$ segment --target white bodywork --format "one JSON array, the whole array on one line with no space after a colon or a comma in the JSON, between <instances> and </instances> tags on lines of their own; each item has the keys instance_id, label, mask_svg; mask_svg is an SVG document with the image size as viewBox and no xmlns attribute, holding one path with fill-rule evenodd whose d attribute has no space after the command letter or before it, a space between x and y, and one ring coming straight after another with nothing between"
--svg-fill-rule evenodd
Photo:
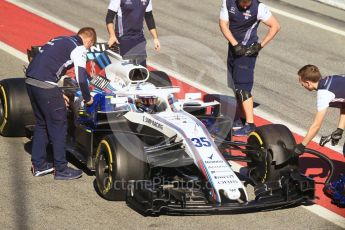
<instances>
[{"instance_id":1,"label":"white bodywork","mask_svg":"<svg viewBox=\"0 0 345 230\"><path fill-rule=\"evenodd\" d=\"M246 191L242 183L235 174L228 163L223 157L203 123L191 115L183 111L177 112L168 111L155 114L128 112L125 116L129 121L150 127L159 131L168 137L172 137L177 135L176 141L183 140L183 145L187 153L194 161L207 180L212 184L214 194L212 194L217 201L221 202L220 193L219 195L220 190L223 190L225 196L232 200L238 200L241 196L240 190L242 188L247 200L248 197Z\"/></svg>"},{"instance_id":2,"label":"white bodywork","mask_svg":"<svg viewBox=\"0 0 345 230\"><path fill-rule=\"evenodd\" d=\"M122 60L117 54L109 52L109 56L113 63L106 67L106 74L108 79L113 82L121 80L123 87L117 88L114 93L116 96L112 101L115 105L121 101L121 104L129 102L122 98L136 98L143 95L149 95L156 96L161 101L167 105L165 111L152 114L135 111L130 111L125 114L125 118L134 123L150 127L164 134L165 136L170 137L177 135L176 141L183 141L183 146L186 152L192 159L204 176L212 185L212 196L221 204L220 190L222 190L224 195L231 200L248 199L247 193L242 183L235 174L226 160L222 156L208 131L202 122L187 112L183 111L183 103L192 103L204 105L212 105L219 102L204 103L198 99L202 96L198 94L186 94L185 100L181 101L177 101L173 98L173 94L179 92L181 88L175 87L170 87L158 88L147 90L139 89L139 84L144 84L149 76L149 72L143 66L134 65L127 61ZM146 79L135 81L131 81L130 72L136 68L145 69L148 73ZM245 193L241 194L240 189Z\"/></svg>"}]
</instances>

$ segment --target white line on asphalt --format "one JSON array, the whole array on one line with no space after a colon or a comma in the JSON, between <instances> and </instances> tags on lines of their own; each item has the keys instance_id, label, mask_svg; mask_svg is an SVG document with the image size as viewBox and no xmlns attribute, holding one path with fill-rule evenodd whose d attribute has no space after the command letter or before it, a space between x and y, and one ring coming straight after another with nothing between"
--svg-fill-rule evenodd
<instances>
[{"instance_id":1,"label":"white line on asphalt","mask_svg":"<svg viewBox=\"0 0 345 230\"><path fill-rule=\"evenodd\" d=\"M28 63L28 60L26 55L20 51L0 41L0 49L12 55L26 63Z\"/></svg>"},{"instance_id":2,"label":"white line on asphalt","mask_svg":"<svg viewBox=\"0 0 345 230\"><path fill-rule=\"evenodd\" d=\"M319 205L314 205L310 206L302 206L302 207L315 214L322 218L326 219L329 221L342 228L345 229L345 218L323 207Z\"/></svg>"},{"instance_id":3,"label":"white line on asphalt","mask_svg":"<svg viewBox=\"0 0 345 230\"><path fill-rule=\"evenodd\" d=\"M325 4L326 4L339 8L345 10L345 1L343 0L316 0Z\"/></svg>"},{"instance_id":4,"label":"white line on asphalt","mask_svg":"<svg viewBox=\"0 0 345 230\"><path fill-rule=\"evenodd\" d=\"M345 36L345 31L340 30L330 26L324 25L326 24L319 23L311 20L294 14L281 10L269 6L270 10L273 12L289 18L305 23L313 26L327 31L332 32L339 35Z\"/></svg>"},{"instance_id":5,"label":"white line on asphalt","mask_svg":"<svg viewBox=\"0 0 345 230\"><path fill-rule=\"evenodd\" d=\"M308 206L309 207L301 206L308 210L333 223L345 229L345 222L343 217L326 209L319 205L315 204L316 205ZM62 20L56 18L45 13L39 11L23 3L19 2L15 0L7 0L10 2L24 9L37 15L45 18L53 22L74 32L78 31L78 28ZM153 63L154 67L163 71L164 71L180 80L185 82L206 92L213 93L218 93L212 89L208 87L198 83L196 83L181 75L173 71L160 66ZM5 44L4 46L0 44L0 49L2 49L14 56L22 60L27 60L25 55L19 51ZM265 117L269 115L256 109L256 112L264 114L263 118L269 119L271 121L277 121L274 123L279 123L287 125L293 132L300 133L296 131L301 131L301 129L295 127L295 126L276 118L272 117ZM232 162L232 166L237 172L242 167L239 164ZM335 151L339 151L333 148ZM302 132L305 133L305 131Z\"/></svg>"}]
</instances>

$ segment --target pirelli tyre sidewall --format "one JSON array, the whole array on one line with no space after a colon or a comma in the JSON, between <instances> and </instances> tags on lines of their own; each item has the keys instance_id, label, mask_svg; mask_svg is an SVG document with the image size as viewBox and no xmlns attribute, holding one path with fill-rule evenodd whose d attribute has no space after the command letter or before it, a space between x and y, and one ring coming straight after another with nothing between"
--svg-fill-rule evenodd
<instances>
[{"instance_id":1,"label":"pirelli tyre sidewall","mask_svg":"<svg viewBox=\"0 0 345 230\"><path fill-rule=\"evenodd\" d=\"M96 169L96 182L98 191L105 199L115 201L124 201L126 198L126 194L129 180L142 180L147 178L148 172L148 168L142 142L135 134L113 134L107 136L101 140L98 146L96 154L95 171Z\"/></svg>"},{"instance_id":2,"label":"pirelli tyre sidewall","mask_svg":"<svg viewBox=\"0 0 345 230\"><path fill-rule=\"evenodd\" d=\"M35 124L35 120L31 105L30 100L28 96L25 82L25 78L11 78L9 79L5 79L0 82L0 135L8 137L21 137L25 136L25 126Z\"/></svg>"},{"instance_id":3,"label":"pirelli tyre sidewall","mask_svg":"<svg viewBox=\"0 0 345 230\"><path fill-rule=\"evenodd\" d=\"M254 182L255 183L266 183L264 182L279 180L283 171L298 170L298 159L293 159L288 156L284 156L288 160L284 163L280 165L276 165L274 161L275 157L280 157L274 155L281 154L290 154L285 151L272 151L270 148L270 145L275 145L282 142L286 149L293 149L296 144L295 140L292 134L288 128L283 125L273 124L269 125L258 127L256 131L250 134L248 138L248 144L255 148L249 147L249 149L260 149L262 150L269 149L268 151L260 151L259 155L248 153L252 161L248 163L249 175Z\"/></svg>"}]
</instances>

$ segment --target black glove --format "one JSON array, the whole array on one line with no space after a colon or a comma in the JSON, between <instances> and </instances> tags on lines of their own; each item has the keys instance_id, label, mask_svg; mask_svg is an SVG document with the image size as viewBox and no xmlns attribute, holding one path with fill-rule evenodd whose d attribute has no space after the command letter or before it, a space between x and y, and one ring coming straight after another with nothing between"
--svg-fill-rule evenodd
<instances>
[{"instance_id":1,"label":"black glove","mask_svg":"<svg viewBox=\"0 0 345 230\"><path fill-rule=\"evenodd\" d=\"M242 45L239 43L238 44L234 46L234 51L237 56L241 56L245 55L246 51L246 48Z\"/></svg>"},{"instance_id":2,"label":"black glove","mask_svg":"<svg viewBox=\"0 0 345 230\"><path fill-rule=\"evenodd\" d=\"M333 146L337 145L339 141L342 137L343 133L343 129L339 128L337 128L337 130L332 133L331 136L332 142L332 146Z\"/></svg>"},{"instance_id":3,"label":"black glove","mask_svg":"<svg viewBox=\"0 0 345 230\"><path fill-rule=\"evenodd\" d=\"M261 44L259 43L254 43L252 44L247 48L245 54L243 55L248 56L254 56L258 55L258 54L262 48Z\"/></svg>"},{"instance_id":4,"label":"black glove","mask_svg":"<svg viewBox=\"0 0 345 230\"><path fill-rule=\"evenodd\" d=\"M293 154L297 157L301 155L305 152L305 148L307 148L301 143L299 144L298 144L294 147L293 152Z\"/></svg>"}]
</instances>

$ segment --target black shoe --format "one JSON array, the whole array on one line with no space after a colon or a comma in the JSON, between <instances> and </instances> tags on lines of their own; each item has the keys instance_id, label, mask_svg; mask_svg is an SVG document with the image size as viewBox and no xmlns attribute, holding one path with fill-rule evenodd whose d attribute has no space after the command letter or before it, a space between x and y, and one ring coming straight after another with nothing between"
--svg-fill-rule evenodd
<instances>
[{"instance_id":1,"label":"black shoe","mask_svg":"<svg viewBox=\"0 0 345 230\"><path fill-rule=\"evenodd\" d=\"M81 171L83 170L75 169L71 168L66 166L64 169L58 171L57 169L55 172L54 179L57 180L69 180L76 179L81 177L83 172Z\"/></svg>"}]
</instances>

